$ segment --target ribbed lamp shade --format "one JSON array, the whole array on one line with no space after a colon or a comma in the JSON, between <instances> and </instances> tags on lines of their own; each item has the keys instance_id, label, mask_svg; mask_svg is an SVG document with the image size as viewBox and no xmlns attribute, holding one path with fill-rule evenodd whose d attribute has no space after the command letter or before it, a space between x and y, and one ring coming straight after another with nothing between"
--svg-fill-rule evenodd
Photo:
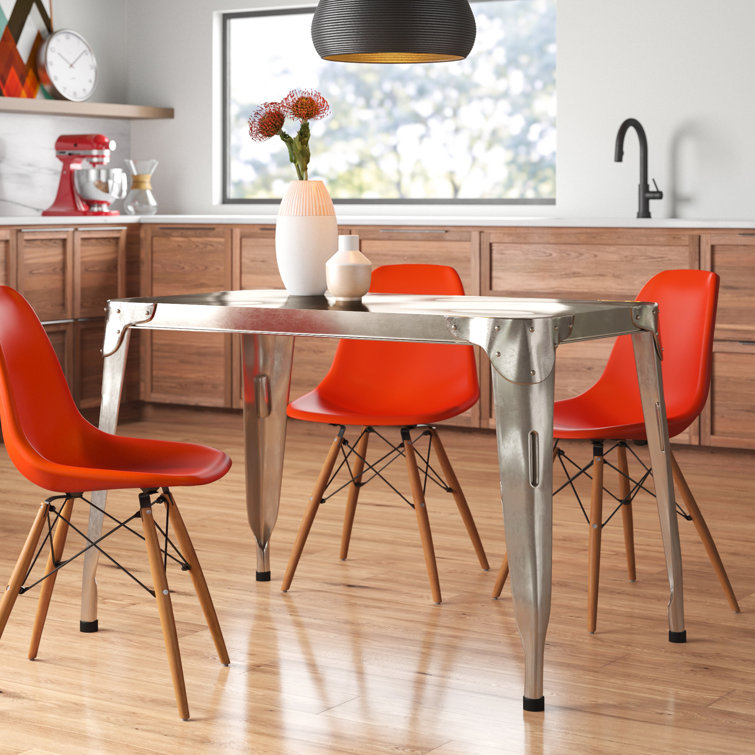
<instances>
[{"instance_id":1,"label":"ribbed lamp shade","mask_svg":"<svg viewBox=\"0 0 755 755\"><path fill-rule=\"evenodd\" d=\"M467 0L320 0L315 12L311 29L314 46L321 58L335 61L377 63L416 63L460 60L467 57L475 41L476 27L474 16Z\"/></svg>"}]
</instances>

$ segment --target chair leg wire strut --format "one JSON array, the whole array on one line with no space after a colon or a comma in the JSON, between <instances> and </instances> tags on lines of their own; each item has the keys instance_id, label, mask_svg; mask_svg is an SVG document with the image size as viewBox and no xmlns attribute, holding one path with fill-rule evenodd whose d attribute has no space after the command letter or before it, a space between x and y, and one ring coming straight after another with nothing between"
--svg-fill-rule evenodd
<instances>
[{"instance_id":1,"label":"chair leg wire strut","mask_svg":"<svg viewBox=\"0 0 755 755\"><path fill-rule=\"evenodd\" d=\"M57 573L93 547L156 599L180 716L188 720L189 712L177 636L166 572L169 561L190 573L221 663L228 666L230 662L224 640L206 582L187 531L169 488L165 487L161 492L157 489L144 489L139 495L139 509L122 521L106 511L102 512L114 525L94 541L71 520L74 501L79 499L91 506L95 505L81 493L68 493L49 497L41 505L0 603L0 633L1 637L17 597L41 584L37 609L28 656L30 660L36 659ZM145 542L153 585L149 587L111 555L101 546L101 542L124 529ZM87 544L72 556L63 560L63 553L69 529L74 530ZM49 554L43 575L27 584L42 553L49 544ZM153 506L165 505L164 526L154 520ZM81 631L97 632L97 622L82 623ZM144 534L134 529L130 524L137 519L142 519ZM171 526L177 543L168 535Z\"/></svg>"},{"instance_id":2,"label":"chair leg wire strut","mask_svg":"<svg viewBox=\"0 0 755 755\"><path fill-rule=\"evenodd\" d=\"M372 426L363 427L355 442L351 443L345 438L346 426L340 425L307 506L282 583L283 592L289 589L305 543L319 506L344 489L349 488L341 541L340 559L344 561L347 557L359 490L374 479L380 479L416 512L434 603L442 603L434 549L425 502L428 481L453 495L482 568L487 571L489 566L470 511L436 430L430 426L407 426L400 429L401 443L395 444ZM401 457L406 460L412 499L408 498L384 475L386 468ZM372 463L366 457L369 438L374 435L388 446L388 450ZM431 451L436 454L441 470L437 470L430 462ZM342 471L346 472L346 481L336 487L336 481ZM428 441L423 451L416 446L424 437ZM340 455L341 461L336 467Z\"/></svg>"}]
</instances>

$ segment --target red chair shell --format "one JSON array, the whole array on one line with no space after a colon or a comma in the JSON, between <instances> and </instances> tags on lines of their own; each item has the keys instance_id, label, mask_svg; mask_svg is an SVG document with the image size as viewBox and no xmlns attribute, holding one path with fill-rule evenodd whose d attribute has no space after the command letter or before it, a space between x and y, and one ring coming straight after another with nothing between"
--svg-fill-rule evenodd
<instances>
[{"instance_id":1,"label":"red chair shell","mask_svg":"<svg viewBox=\"0 0 755 755\"><path fill-rule=\"evenodd\" d=\"M697 270L668 270L655 275L642 289L636 301L659 302L659 320L664 390L670 437L678 435L698 417L706 402L710 383L713 338L719 281L715 273ZM581 395L554 403L554 438L562 438L644 440L646 436L635 365L631 336L620 336L616 341L604 371L596 383Z\"/></svg>"},{"instance_id":2,"label":"red chair shell","mask_svg":"<svg viewBox=\"0 0 755 755\"><path fill-rule=\"evenodd\" d=\"M437 422L460 414L475 404L480 396L473 348L469 346L350 340L340 340L330 369L317 388L289 403L288 416L306 421L349 425L404 426ZM464 289L457 272L452 267L424 264L403 264L378 267L373 271L370 292L377 293L463 295Z\"/></svg>"},{"instance_id":3,"label":"red chair shell","mask_svg":"<svg viewBox=\"0 0 755 755\"><path fill-rule=\"evenodd\" d=\"M201 445L124 437L102 432L87 421L80 413L73 400L58 359L35 312L18 292L8 287L0 287L0 415L6 448L13 463L24 476L44 489L59 492L74 492L123 488L149 488L204 484L222 477L230 468L231 460L224 452Z\"/></svg>"}]
</instances>

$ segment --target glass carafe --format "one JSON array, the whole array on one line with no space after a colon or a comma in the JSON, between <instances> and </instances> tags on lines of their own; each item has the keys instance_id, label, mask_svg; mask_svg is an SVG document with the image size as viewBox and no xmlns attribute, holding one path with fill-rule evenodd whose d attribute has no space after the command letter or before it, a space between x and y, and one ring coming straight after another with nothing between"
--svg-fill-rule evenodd
<instances>
[{"instance_id":1,"label":"glass carafe","mask_svg":"<svg viewBox=\"0 0 755 755\"><path fill-rule=\"evenodd\" d=\"M131 188L124 202L124 209L128 215L151 215L157 213L157 204L152 192L151 177L158 165L158 161L154 159L147 159L143 160L124 160L131 175Z\"/></svg>"}]
</instances>

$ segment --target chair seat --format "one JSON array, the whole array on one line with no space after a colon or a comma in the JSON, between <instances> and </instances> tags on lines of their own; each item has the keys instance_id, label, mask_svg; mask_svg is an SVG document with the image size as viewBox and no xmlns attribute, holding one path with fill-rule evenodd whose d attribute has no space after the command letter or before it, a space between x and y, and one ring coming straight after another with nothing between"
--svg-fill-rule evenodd
<instances>
[{"instance_id":1,"label":"chair seat","mask_svg":"<svg viewBox=\"0 0 755 755\"><path fill-rule=\"evenodd\" d=\"M554 437L558 439L573 439L604 440L613 439L636 440L647 440L641 404L637 390L621 393L623 401L609 401L598 395L597 386L578 396L554 403ZM686 412L678 410L674 405L673 395L667 405L669 437L674 437L683 431L693 422L695 417Z\"/></svg>"},{"instance_id":2,"label":"chair seat","mask_svg":"<svg viewBox=\"0 0 755 755\"><path fill-rule=\"evenodd\" d=\"M337 402L322 394L317 388L289 403L287 411L288 416L296 419L327 424L371 426L396 426L400 427L434 423L456 416L465 411L476 403L476 397L470 398L450 406L447 401L439 400L437 406L433 406L427 401L420 407L416 401L396 399L393 406L376 411L375 405L370 406L346 405Z\"/></svg>"},{"instance_id":3,"label":"chair seat","mask_svg":"<svg viewBox=\"0 0 755 755\"><path fill-rule=\"evenodd\" d=\"M214 448L188 443L116 436L91 427L90 432L79 435L70 446L60 446L60 454L54 459L42 457L30 449L21 455L17 445L14 461L21 472L34 483L50 491L63 492L105 490L129 488L150 488L200 485L217 480L229 470L231 461L227 454Z\"/></svg>"}]
</instances>

